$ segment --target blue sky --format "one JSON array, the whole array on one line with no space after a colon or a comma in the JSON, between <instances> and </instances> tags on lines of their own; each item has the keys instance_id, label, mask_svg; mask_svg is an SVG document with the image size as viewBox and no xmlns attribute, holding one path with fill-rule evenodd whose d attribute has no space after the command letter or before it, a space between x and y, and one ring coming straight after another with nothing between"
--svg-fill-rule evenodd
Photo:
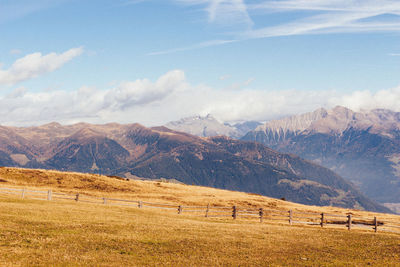
<instances>
[{"instance_id":1,"label":"blue sky","mask_svg":"<svg viewBox=\"0 0 400 267\"><path fill-rule=\"evenodd\" d=\"M138 122L148 125L162 124L186 116L212 114L222 121L266 120L296 113L310 111L321 106L345 105L353 109L388 108L396 110L400 108L400 2L391 0L372 1L342 0L140 0L0 0L0 124L31 125L57 121L64 123L84 121L99 123L114 121L125 123Z\"/></svg>"}]
</instances>

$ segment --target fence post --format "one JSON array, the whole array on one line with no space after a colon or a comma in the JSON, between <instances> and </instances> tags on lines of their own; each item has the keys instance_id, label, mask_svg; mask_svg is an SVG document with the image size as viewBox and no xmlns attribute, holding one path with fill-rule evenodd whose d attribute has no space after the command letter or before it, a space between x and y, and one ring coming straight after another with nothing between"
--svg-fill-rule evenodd
<instances>
[{"instance_id":1,"label":"fence post","mask_svg":"<svg viewBox=\"0 0 400 267\"><path fill-rule=\"evenodd\" d=\"M324 225L324 213L321 213L321 221L320 224L322 228Z\"/></svg>"},{"instance_id":2,"label":"fence post","mask_svg":"<svg viewBox=\"0 0 400 267\"><path fill-rule=\"evenodd\" d=\"M237 217L237 210L236 206L233 206L232 209L232 215L233 219L236 219Z\"/></svg>"},{"instance_id":3,"label":"fence post","mask_svg":"<svg viewBox=\"0 0 400 267\"><path fill-rule=\"evenodd\" d=\"M208 202L208 204L206 210L205 218L206 217L208 217L209 207L210 206Z\"/></svg>"},{"instance_id":4,"label":"fence post","mask_svg":"<svg viewBox=\"0 0 400 267\"><path fill-rule=\"evenodd\" d=\"M181 214L182 210L182 206L180 205L178 208L178 214Z\"/></svg>"},{"instance_id":5,"label":"fence post","mask_svg":"<svg viewBox=\"0 0 400 267\"><path fill-rule=\"evenodd\" d=\"M348 217L348 230L351 230L352 219L352 215L350 214L346 217Z\"/></svg>"},{"instance_id":6,"label":"fence post","mask_svg":"<svg viewBox=\"0 0 400 267\"><path fill-rule=\"evenodd\" d=\"M77 201L78 203L79 199L79 193L77 193L76 196L75 201Z\"/></svg>"},{"instance_id":7,"label":"fence post","mask_svg":"<svg viewBox=\"0 0 400 267\"><path fill-rule=\"evenodd\" d=\"M374 217L374 231L377 232L378 228L378 224L377 219L378 218Z\"/></svg>"},{"instance_id":8,"label":"fence post","mask_svg":"<svg viewBox=\"0 0 400 267\"><path fill-rule=\"evenodd\" d=\"M22 196L21 194L22 200L25 196L26 189L24 187L22 190Z\"/></svg>"},{"instance_id":9,"label":"fence post","mask_svg":"<svg viewBox=\"0 0 400 267\"><path fill-rule=\"evenodd\" d=\"M52 190L48 190L48 193L47 200L50 201L52 200Z\"/></svg>"},{"instance_id":10,"label":"fence post","mask_svg":"<svg viewBox=\"0 0 400 267\"><path fill-rule=\"evenodd\" d=\"M142 201L138 201L138 208L142 208Z\"/></svg>"},{"instance_id":11,"label":"fence post","mask_svg":"<svg viewBox=\"0 0 400 267\"><path fill-rule=\"evenodd\" d=\"M293 223L293 214L292 210L289 210L289 224L292 225Z\"/></svg>"},{"instance_id":12,"label":"fence post","mask_svg":"<svg viewBox=\"0 0 400 267\"><path fill-rule=\"evenodd\" d=\"M260 223L264 222L263 221L263 214L264 216L263 208L261 208L259 209Z\"/></svg>"},{"instance_id":13,"label":"fence post","mask_svg":"<svg viewBox=\"0 0 400 267\"><path fill-rule=\"evenodd\" d=\"M107 199L105 198L103 198L103 204L107 204Z\"/></svg>"}]
</instances>

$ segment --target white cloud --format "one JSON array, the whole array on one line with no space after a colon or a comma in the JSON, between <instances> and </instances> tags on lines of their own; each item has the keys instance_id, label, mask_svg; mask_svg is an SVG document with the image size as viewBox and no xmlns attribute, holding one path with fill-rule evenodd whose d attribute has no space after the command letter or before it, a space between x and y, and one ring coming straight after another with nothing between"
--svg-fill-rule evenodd
<instances>
[{"instance_id":1,"label":"white cloud","mask_svg":"<svg viewBox=\"0 0 400 267\"><path fill-rule=\"evenodd\" d=\"M69 61L83 53L83 47L78 48L73 48L60 54L54 53L50 53L46 55L43 55L39 52L27 55L17 60L11 65L9 69L5 70L0 69L0 85L13 85L19 82L25 81L39 76L40 75L57 70Z\"/></svg>"},{"instance_id":2,"label":"white cloud","mask_svg":"<svg viewBox=\"0 0 400 267\"><path fill-rule=\"evenodd\" d=\"M382 108L386 109L390 109L394 111L400 112L400 87L388 89L378 91L374 93L367 91L357 91L347 95L336 97L330 99L331 104L335 104L345 106L355 111L359 111L365 109L367 110L372 109Z\"/></svg>"},{"instance_id":3,"label":"white cloud","mask_svg":"<svg viewBox=\"0 0 400 267\"><path fill-rule=\"evenodd\" d=\"M161 100L165 98L174 92L182 90L185 85L185 76L182 70L174 70L169 72L162 76L154 83L153 83L147 79L139 80L131 82L123 82L116 88L111 90L106 94L105 101L105 105L113 110L125 110L133 106L141 106Z\"/></svg>"},{"instance_id":4,"label":"white cloud","mask_svg":"<svg viewBox=\"0 0 400 267\"><path fill-rule=\"evenodd\" d=\"M30 92L23 87L16 88L13 92L4 97L0 98L0 124L19 125L24 125L39 124L51 121L58 121L64 123L71 123L80 121L97 122L99 123L108 121L127 122L135 121L144 122L150 119L146 112L152 113L151 106L158 106L160 102L173 95L185 90L190 86L186 83L183 71L175 70L162 75L155 83L147 79L139 80L131 82L123 82L114 88L107 90L99 90L95 88L85 86L75 91L47 91L36 93ZM160 114L161 117L166 114ZM136 114L143 114L139 116Z\"/></svg>"},{"instance_id":5,"label":"white cloud","mask_svg":"<svg viewBox=\"0 0 400 267\"><path fill-rule=\"evenodd\" d=\"M15 89L12 93L0 98L0 124L13 125L36 125L54 121L66 124L80 122L103 123L112 122L129 123L138 122L148 126L164 124L169 121L198 114L203 115L211 114L220 120L230 122L246 120L256 120L263 121L293 114L308 112L321 107L330 108L337 105L343 105L355 110L379 108L386 108L400 112L400 87L391 89L384 89L377 92L359 91L345 95L336 91L270 90L234 89L230 88L222 89L192 85L187 82L183 71L175 70L163 75L154 82L147 79L123 82L113 88L106 90L101 90L89 87L83 87L74 91L46 91L37 93L31 92L22 87Z\"/></svg>"}]
</instances>

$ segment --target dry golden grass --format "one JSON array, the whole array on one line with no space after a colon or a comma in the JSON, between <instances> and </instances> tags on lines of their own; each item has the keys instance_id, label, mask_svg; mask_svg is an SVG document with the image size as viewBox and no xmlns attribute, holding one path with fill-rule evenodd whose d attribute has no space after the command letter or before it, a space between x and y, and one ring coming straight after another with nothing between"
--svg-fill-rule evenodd
<instances>
[{"instance_id":1,"label":"dry golden grass","mask_svg":"<svg viewBox=\"0 0 400 267\"><path fill-rule=\"evenodd\" d=\"M10 195L0 195L0 266L160 266L364 266L368 265L383 266L400 266L400 234L376 233L371 231L313 227L293 226L282 224L258 223L254 221L195 217L169 211L91 204L69 201L44 201L25 199ZM104 196L156 202L191 205L205 205L209 203L220 206L267 207L285 210L291 209L300 211L335 212L345 214L348 210L338 208L307 206L250 194L204 187L145 181L127 181L103 176L52 171L5 168L0 168L0 187L21 187L45 189L68 193L82 193L93 196ZM372 217L375 213L351 210L355 215ZM399 220L399 216L387 214L377 214L381 218Z\"/></svg>"},{"instance_id":2,"label":"dry golden grass","mask_svg":"<svg viewBox=\"0 0 400 267\"><path fill-rule=\"evenodd\" d=\"M89 196L121 198L126 199L146 201L160 203L167 203L181 205L196 205L231 206L235 205L244 208L258 208L262 207L288 211L290 208L294 211L343 214L351 212L354 216L370 218L376 216L380 219L390 219L399 220L400 216L333 207L308 206L249 193L217 189L208 187L196 186L192 186L162 182L130 180L121 179L98 175L44 170L38 170L15 168L6 168L0 168L0 187L22 187L42 189L51 189L57 192L72 193L81 193Z\"/></svg>"},{"instance_id":3,"label":"dry golden grass","mask_svg":"<svg viewBox=\"0 0 400 267\"><path fill-rule=\"evenodd\" d=\"M378 234L370 232L264 224L239 221L193 217L154 210L99 205L69 202L26 200L0 196L0 266L185 266L297 266L301 265L314 266L397 266L400 261L400 235L382 233Z\"/></svg>"}]
</instances>

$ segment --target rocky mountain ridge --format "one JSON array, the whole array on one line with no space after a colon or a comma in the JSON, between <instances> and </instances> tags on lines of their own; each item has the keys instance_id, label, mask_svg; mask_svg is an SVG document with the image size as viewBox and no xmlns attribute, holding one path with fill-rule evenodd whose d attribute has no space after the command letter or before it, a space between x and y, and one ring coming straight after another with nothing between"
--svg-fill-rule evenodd
<instances>
[{"instance_id":1,"label":"rocky mountain ridge","mask_svg":"<svg viewBox=\"0 0 400 267\"><path fill-rule=\"evenodd\" d=\"M383 203L400 203L400 113L387 110L379 109L368 111L355 112L349 109L339 106L329 110L320 109L314 112L286 118L279 120L268 122L245 135L241 140L257 141L284 153L293 153L329 168L351 181L370 197Z\"/></svg>"}]
</instances>

